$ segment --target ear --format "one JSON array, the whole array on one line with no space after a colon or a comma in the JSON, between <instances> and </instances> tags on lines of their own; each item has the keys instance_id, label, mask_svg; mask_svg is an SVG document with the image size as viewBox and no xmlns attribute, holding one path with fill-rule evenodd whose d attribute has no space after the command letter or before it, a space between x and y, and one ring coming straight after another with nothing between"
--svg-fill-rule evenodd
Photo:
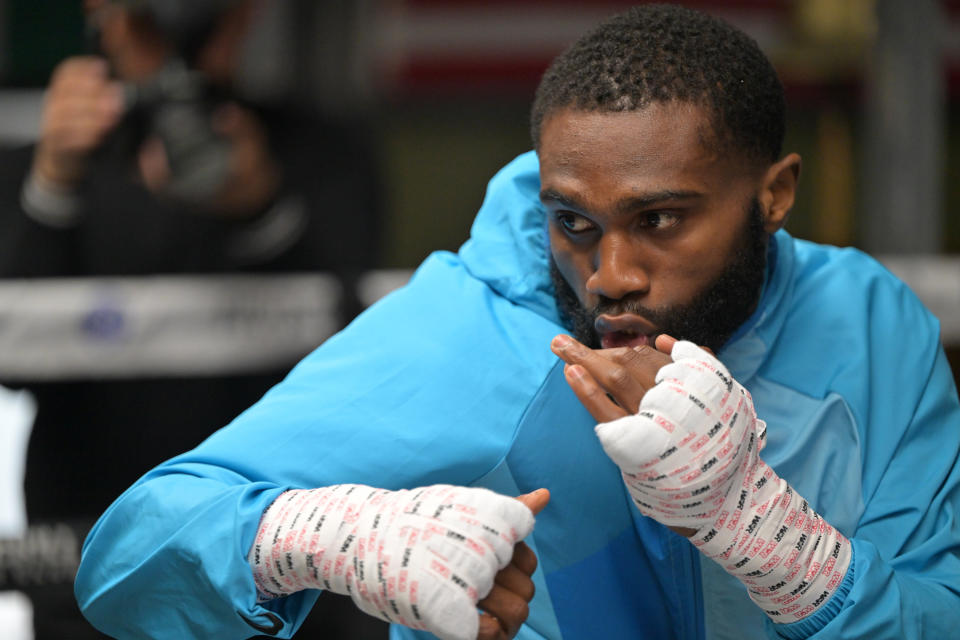
<instances>
[{"instance_id":1,"label":"ear","mask_svg":"<svg viewBox=\"0 0 960 640\"><path fill-rule=\"evenodd\" d=\"M767 169L764 176L759 198L764 214L764 228L769 233L773 233L782 228L786 222L790 210L794 204L801 166L801 157L795 153L790 153Z\"/></svg>"}]
</instances>

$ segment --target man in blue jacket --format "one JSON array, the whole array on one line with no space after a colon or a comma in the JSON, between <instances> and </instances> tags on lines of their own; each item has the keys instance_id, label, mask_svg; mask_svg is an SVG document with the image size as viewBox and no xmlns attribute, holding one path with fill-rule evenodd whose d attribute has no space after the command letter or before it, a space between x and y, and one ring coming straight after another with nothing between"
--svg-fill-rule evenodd
<instances>
[{"instance_id":1,"label":"man in blue jacket","mask_svg":"<svg viewBox=\"0 0 960 640\"><path fill-rule=\"evenodd\" d=\"M934 319L905 286L864 254L797 241L782 230L795 193L801 158L781 152L785 108L777 75L752 40L717 19L677 7L643 6L606 21L555 60L538 89L531 120L536 152L518 157L493 179L469 240L457 254L437 253L425 261L407 286L387 297L310 355L263 399L203 444L147 473L108 509L87 539L75 591L86 616L102 630L122 638L292 636L322 589L350 595L362 610L392 622L391 638L497 638L947 638L960 624L960 491L960 407Z\"/></svg>"}]
</instances>

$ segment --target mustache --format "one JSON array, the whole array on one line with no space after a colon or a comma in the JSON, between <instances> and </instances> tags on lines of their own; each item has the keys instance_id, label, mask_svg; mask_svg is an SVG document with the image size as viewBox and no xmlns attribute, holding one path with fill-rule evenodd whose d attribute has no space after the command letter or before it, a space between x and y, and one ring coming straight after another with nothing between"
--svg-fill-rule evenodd
<instances>
[{"instance_id":1,"label":"mustache","mask_svg":"<svg viewBox=\"0 0 960 640\"><path fill-rule=\"evenodd\" d=\"M663 310L659 310L644 306L636 296L630 296L620 299L612 299L601 296L597 303L588 312L594 321L601 315L615 316L620 315L637 315L660 328L664 323L666 314Z\"/></svg>"}]
</instances>

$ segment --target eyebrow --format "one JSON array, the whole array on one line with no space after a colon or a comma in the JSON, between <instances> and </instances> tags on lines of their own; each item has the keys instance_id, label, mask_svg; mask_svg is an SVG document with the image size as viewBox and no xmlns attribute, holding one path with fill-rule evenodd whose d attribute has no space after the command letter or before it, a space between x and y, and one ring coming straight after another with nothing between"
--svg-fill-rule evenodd
<instances>
[{"instance_id":1,"label":"eyebrow","mask_svg":"<svg viewBox=\"0 0 960 640\"><path fill-rule=\"evenodd\" d=\"M701 192L689 190L671 190L667 189L626 198L617 203L616 209L621 212L644 208L670 201L695 199L704 196ZM540 201L552 201L569 208L583 210L587 209L580 201L573 197L550 188L546 188L540 191Z\"/></svg>"}]
</instances>

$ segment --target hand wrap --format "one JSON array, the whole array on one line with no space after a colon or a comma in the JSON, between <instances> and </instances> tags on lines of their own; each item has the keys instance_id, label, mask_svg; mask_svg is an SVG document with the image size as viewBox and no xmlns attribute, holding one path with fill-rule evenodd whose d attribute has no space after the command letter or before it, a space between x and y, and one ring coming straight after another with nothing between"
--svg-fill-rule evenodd
<instances>
[{"instance_id":1,"label":"hand wrap","mask_svg":"<svg viewBox=\"0 0 960 640\"><path fill-rule=\"evenodd\" d=\"M338 485L310 490L293 490L283 493L266 509L248 557L262 601L310 588L349 595L361 610L384 620L431 632L445 640L471 640L477 636L479 621L476 604L491 591L496 573L511 561L515 545L533 530L534 516L520 501L484 489L436 485L412 490L388 491L361 485Z\"/></svg>"},{"instance_id":2,"label":"hand wrap","mask_svg":"<svg viewBox=\"0 0 960 640\"><path fill-rule=\"evenodd\" d=\"M673 362L659 369L655 385L642 399L638 413L596 426L596 432L606 453L620 468L627 487L642 513L668 526L696 529L691 542L745 584L751 597L775 622L788 623L807 617L825 603L841 584L851 559L850 542L822 518L758 456L765 443L766 424L757 418L750 393L735 381L720 361L690 342L679 341L672 349Z\"/></svg>"}]
</instances>

